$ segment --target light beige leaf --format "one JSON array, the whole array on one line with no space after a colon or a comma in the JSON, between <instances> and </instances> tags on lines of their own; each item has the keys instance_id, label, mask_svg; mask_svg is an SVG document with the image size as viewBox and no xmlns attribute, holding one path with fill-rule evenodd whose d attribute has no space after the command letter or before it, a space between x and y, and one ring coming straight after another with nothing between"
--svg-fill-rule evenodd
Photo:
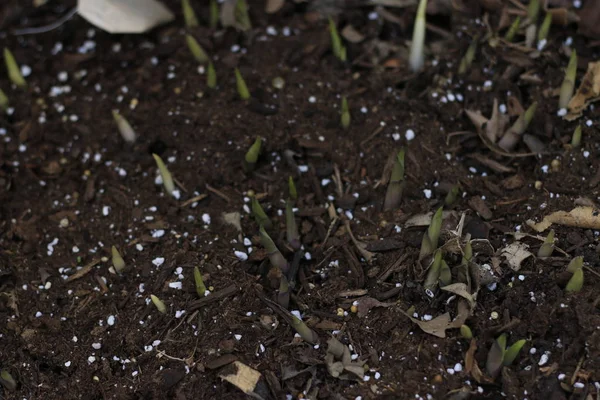
<instances>
[{"instance_id":1,"label":"light beige leaf","mask_svg":"<svg viewBox=\"0 0 600 400\"><path fill-rule=\"evenodd\" d=\"M405 228L411 227L428 226L430 225L434 212L433 211L423 214L418 214L414 215L407 220L404 225ZM454 211L443 211L442 215L442 219L444 220L450 217L454 217L454 218L458 219L458 214Z\"/></svg>"},{"instance_id":2,"label":"light beige leaf","mask_svg":"<svg viewBox=\"0 0 600 400\"><path fill-rule=\"evenodd\" d=\"M520 242L514 242L501 250L501 255L505 257L511 269L515 271L519 271L523 262L530 257L534 255L526 249L528 249L528 245L524 243Z\"/></svg>"},{"instance_id":3,"label":"light beige leaf","mask_svg":"<svg viewBox=\"0 0 600 400\"><path fill-rule=\"evenodd\" d=\"M365 38L365 36L358 31L351 25L347 25L342 29L341 33L344 38L348 41L352 43L358 43L362 42Z\"/></svg>"},{"instance_id":4,"label":"light beige leaf","mask_svg":"<svg viewBox=\"0 0 600 400\"><path fill-rule=\"evenodd\" d=\"M525 223L538 232L541 232L549 228L552 224L556 224L569 226L588 229L600 229L600 212L595 208L588 206L579 206L568 212L566 211L557 211L544 217L541 222L537 223L531 220L529 220Z\"/></svg>"},{"instance_id":5,"label":"light beige leaf","mask_svg":"<svg viewBox=\"0 0 600 400\"><path fill-rule=\"evenodd\" d=\"M370 297L363 297L358 299L357 312L357 317L361 318L367 315L370 310L375 307L388 307L393 305L395 303L384 303Z\"/></svg>"},{"instance_id":6,"label":"light beige leaf","mask_svg":"<svg viewBox=\"0 0 600 400\"><path fill-rule=\"evenodd\" d=\"M445 313L431 320L427 321L422 321L418 319L414 318L407 313L402 310L399 311L410 319L410 320L416 324L425 332L434 336L442 338L446 337L445 331L450 327L451 317L449 313Z\"/></svg>"},{"instance_id":7,"label":"light beige leaf","mask_svg":"<svg viewBox=\"0 0 600 400\"><path fill-rule=\"evenodd\" d=\"M588 68L575 95L571 99L567 107L569 113L563 118L569 121L574 120L581 116L584 109L588 107L589 104L600 99L600 61L596 62L592 62L588 64Z\"/></svg>"},{"instance_id":8,"label":"light beige leaf","mask_svg":"<svg viewBox=\"0 0 600 400\"><path fill-rule=\"evenodd\" d=\"M175 19L173 13L160 2L156 0L78 0L78 6L77 11L82 17L95 26L110 33L143 33L157 26Z\"/></svg>"},{"instance_id":9,"label":"light beige leaf","mask_svg":"<svg viewBox=\"0 0 600 400\"><path fill-rule=\"evenodd\" d=\"M265 6L265 12L269 14L272 14L278 12L283 6L285 2L285 0L267 0Z\"/></svg>"},{"instance_id":10,"label":"light beige leaf","mask_svg":"<svg viewBox=\"0 0 600 400\"><path fill-rule=\"evenodd\" d=\"M243 392L247 394L252 394L261 377L261 373L238 361L237 360L223 369L219 376L222 379L234 385Z\"/></svg>"},{"instance_id":11,"label":"light beige leaf","mask_svg":"<svg viewBox=\"0 0 600 400\"><path fill-rule=\"evenodd\" d=\"M473 296L469 293L467 285L463 283L454 283L440 288L441 290L456 294L457 295L462 297L468 301L470 307L473 308L475 304L475 300Z\"/></svg>"}]
</instances>

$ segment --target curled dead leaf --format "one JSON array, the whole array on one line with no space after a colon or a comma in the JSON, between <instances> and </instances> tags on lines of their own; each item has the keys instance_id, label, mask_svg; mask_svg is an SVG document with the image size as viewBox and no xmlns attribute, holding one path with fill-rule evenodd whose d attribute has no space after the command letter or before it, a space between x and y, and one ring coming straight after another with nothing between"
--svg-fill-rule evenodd
<instances>
[{"instance_id":1,"label":"curled dead leaf","mask_svg":"<svg viewBox=\"0 0 600 400\"><path fill-rule=\"evenodd\" d=\"M541 232L549 228L552 224L556 224L569 226L588 229L600 229L600 211L595 208L587 206L579 206L568 212L566 211L557 211L544 217L541 222L537 223L531 220L526 221L527 225L538 232Z\"/></svg>"},{"instance_id":2,"label":"curled dead leaf","mask_svg":"<svg viewBox=\"0 0 600 400\"><path fill-rule=\"evenodd\" d=\"M370 297L363 297L358 299L357 312L357 317L361 318L367 315L370 310L375 307L390 307L395 303L384 303Z\"/></svg>"},{"instance_id":3,"label":"curled dead leaf","mask_svg":"<svg viewBox=\"0 0 600 400\"><path fill-rule=\"evenodd\" d=\"M519 271L523 262L530 257L534 255L527 250L529 246L527 244L520 242L515 242L510 244L501 250L501 256L505 257L511 269L515 271Z\"/></svg>"},{"instance_id":4,"label":"curled dead leaf","mask_svg":"<svg viewBox=\"0 0 600 400\"><path fill-rule=\"evenodd\" d=\"M568 113L564 117L568 122L576 119L581 116L584 109L588 107L589 104L600 99L600 61L598 62L592 62L588 64L588 68L575 95L571 99L567 107Z\"/></svg>"},{"instance_id":5,"label":"curled dead leaf","mask_svg":"<svg viewBox=\"0 0 600 400\"><path fill-rule=\"evenodd\" d=\"M449 313L445 313L431 320L427 321L422 321L418 319L414 318L404 311L400 309L400 312L409 318L413 322L419 326L423 331L434 336L442 338L446 337L445 333L446 329L450 328L451 322L451 318Z\"/></svg>"}]
</instances>

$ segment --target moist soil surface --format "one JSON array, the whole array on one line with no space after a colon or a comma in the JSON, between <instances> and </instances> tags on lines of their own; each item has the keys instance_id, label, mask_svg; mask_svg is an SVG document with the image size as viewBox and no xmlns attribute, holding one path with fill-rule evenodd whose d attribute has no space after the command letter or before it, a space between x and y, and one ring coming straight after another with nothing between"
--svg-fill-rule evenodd
<instances>
[{"instance_id":1,"label":"moist soil surface","mask_svg":"<svg viewBox=\"0 0 600 400\"><path fill-rule=\"evenodd\" d=\"M578 25L554 25L542 50L524 48L522 30L517 36L518 45L489 40L504 14L467 1L461 10L430 1L426 62L422 72L411 73L406 60L416 6L379 8L358 3L288 2L275 14L266 14L263 1L250 1L251 30L207 29L208 5L194 3L202 27L189 29L213 59L219 86L209 90L204 69L189 55L179 1L166 2L176 14L176 21L140 35L111 35L76 17L49 33L14 36L12 30L51 23L74 4L51 2L38 8L11 1L4 6L1 45L10 48L29 82L25 91L12 86L3 68L0 83L12 107L0 119L0 367L15 379L16 388L4 382L0 397L7 399L236 399L249 397L222 377L243 372L242 364L261 374L252 396L267 399L300 398L322 399L437 398L597 399L600 385L600 335L598 231L586 226L553 225L556 241L552 257L536 256L549 230L538 233L525 222L582 204L594 208L598 198L597 113L591 106L577 121L567 122L557 115L557 93L572 49L579 53L577 85L590 62L598 59L597 41L577 33ZM446 208L439 242L456 284L465 242L472 239L470 286L459 294L423 287L431 257L418 258L429 220L423 216L439 208L454 185L459 187L457 200ZM526 133L539 145L533 155L523 140L507 153L484 144L464 109L492 115L495 99L512 124L534 100L538 107ZM249 206L253 191L273 224L267 230L296 273L290 273L289 306L281 306L277 296L281 272L271 266ZM399 207L382 212L391 165L400 147L406 150L404 191ZM349 61L341 62L331 53L327 17L331 15L339 28L351 26L362 35L356 43L344 39ZM293 209L303 248L296 252L286 242L285 207L291 175L299 193ZM486 366L500 334L510 343L527 340L511 365L490 370ZM584 257L584 287L578 292L566 293L567 265L576 256ZM152 154L160 155L177 182L179 199L165 193ZM134 144L126 144L111 117L115 109L128 119L138 136ZM244 172L244 155L257 137L264 139L254 172ZM310 344L293 329L290 311L301 317L319 338ZM336 364L327 351L330 337L345 345L350 358ZM474 39L479 41L473 64L459 76L459 62ZM253 97L244 102L237 95L234 68L239 68ZM194 285L194 267L199 267L210 294L200 299ZM346 130L340 126L341 96L348 98L352 124ZM112 271L111 247L116 246L127 265L121 275ZM572 132L579 123L584 134L580 148L569 148ZM156 294L167 307L162 315L149 299ZM471 327L473 341L461 336L461 323ZM514 1L499 4L524 15ZM432 332L430 320L448 319ZM272 85L276 76L284 79L283 89Z\"/></svg>"}]
</instances>

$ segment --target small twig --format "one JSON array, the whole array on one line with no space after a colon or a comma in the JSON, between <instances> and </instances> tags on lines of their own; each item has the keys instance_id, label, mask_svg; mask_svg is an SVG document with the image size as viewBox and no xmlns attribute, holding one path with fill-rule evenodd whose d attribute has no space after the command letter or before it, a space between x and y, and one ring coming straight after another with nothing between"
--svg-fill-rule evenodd
<instances>
[{"instance_id":1,"label":"small twig","mask_svg":"<svg viewBox=\"0 0 600 400\"><path fill-rule=\"evenodd\" d=\"M194 197L188 200L187 200L180 205L180 208L183 208L195 202L197 202L204 199L205 198L209 196L206 194L201 194L199 195Z\"/></svg>"},{"instance_id":2,"label":"small twig","mask_svg":"<svg viewBox=\"0 0 600 400\"><path fill-rule=\"evenodd\" d=\"M66 283L79 279L87 274L91 271L94 266L101 262L100 258L93 260L68 278Z\"/></svg>"},{"instance_id":3,"label":"small twig","mask_svg":"<svg viewBox=\"0 0 600 400\"><path fill-rule=\"evenodd\" d=\"M33 27L14 30L12 34L17 36L21 35L25 35L45 33L55 29L61 26L75 15L78 10L76 6L70 10L62 17L57 20L51 24L39 27Z\"/></svg>"},{"instance_id":4,"label":"small twig","mask_svg":"<svg viewBox=\"0 0 600 400\"><path fill-rule=\"evenodd\" d=\"M367 138L360 142L360 148L363 148L365 144L366 144L372 140L378 134L384 129L384 126L380 125L367 137Z\"/></svg>"},{"instance_id":5,"label":"small twig","mask_svg":"<svg viewBox=\"0 0 600 400\"><path fill-rule=\"evenodd\" d=\"M212 187L211 185L207 184L206 185L206 189L210 191L223 199L228 203L231 203L231 199L226 195L222 192Z\"/></svg>"},{"instance_id":6,"label":"small twig","mask_svg":"<svg viewBox=\"0 0 600 400\"><path fill-rule=\"evenodd\" d=\"M240 288L236 285L232 285L221 290L214 292L207 296L203 298L193 301L187 308L188 312L194 311L214 302L218 301L233 295L239 292Z\"/></svg>"}]
</instances>

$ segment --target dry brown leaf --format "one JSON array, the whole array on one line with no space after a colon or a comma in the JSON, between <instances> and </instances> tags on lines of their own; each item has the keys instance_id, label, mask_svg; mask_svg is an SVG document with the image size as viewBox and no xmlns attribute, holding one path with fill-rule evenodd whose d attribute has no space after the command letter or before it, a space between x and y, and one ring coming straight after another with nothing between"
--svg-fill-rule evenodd
<instances>
[{"instance_id":1,"label":"dry brown leaf","mask_svg":"<svg viewBox=\"0 0 600 400\"><path fill-rule=\"evenodd\" d=\"M526 249L528 249L528 245L524 243L518 242L514 242L509 245L501 250L501 255L505 257L511 269L515 271L519 271L523 262L530 257L534 255Z\"/></svg>"},{"instance_id":2,"label":"dry brown leaf","mask_svg":"<svg viewBox=\"0 0 600 400\"><path fill-rule=\"evenodd\" d=\"M579 33L593 39L598 39L600 36L600 24L597 23L600 19L600 2L596 1L585 1L583 7L578 11L578 15L580 19L578 26L578 33Z\"/></svg>"},{"instance_id":3,"label":"dry brown leaf","mask_svg":"<svg viewBox=\"0 0 600 400\"><path fill-rule=\"evenodd\" d=\"M588 68L575 95L571 99L567 108L569 113L563 118L569 121L574 120L581 116L584 109L588 107L589 104L600 99L600 61L598 62L592 62L588 64Z\"/></svg>"},{"instance_id":4,"label":"dry brown leaf","mask_svg":"<svg viewBox=\"0 0 600 400\"><path fill-rule=\"evenodd\" d=\"M474 196L469 199L468 203L470 207L480 215L483 219L488 220L492 219L493 215L491 211L484 201L481 196Z\"/></svg>"},{"instance_id":5,"label":"dry brown leaf","mask_svg":"<svg viewBox=\"0 0 600 400\"><path fill-rule=\"evenodd\" d=\"M239 361L236 361L223 369L219 376L222 379L232 384L242 391L247 394L252 394L261 377L261 373L244 364Z\"/></svg>"},{"instance_id":6,"label":"dry brown leaf","mask_svg":"<svg viewBox=\"0 0 600 400\"><path fill-rule=\"evenodd\" d=\"M358 299L357 312L357 317L361 318L367 315L370 310L375 307L388 307L393 305L395 303L384 303L370 297L363 297Z\"/></svg>"},{"instance_id":7,"label":"dry brown leaf","mask_svg":"<svg viewBox=\"0 0 600 400\"><path fill-rule=\"evenodd\" d=\"M473 308L475 304L475 300L471 293L469 293L467 285L463 283L455 283L440 288L441 290L456 294L457 295L462 297L467 300L470 307Z\"/></svg>"},{"instance_id":8,"label":"dry brown leaf","mask_svg":"<svg viewBox=\"0 0 600 400\"><path fill-rule=\"evenodd\" d=\"M365 38L365 36L358 31L351 25L347 25L342 29L341 33L344 38L348 41L352 43L358 43L362 42Z\"/></svg>"},{"instance_id":9,"label":"dry brown leaf","mask_svg":"<svg viewBox=\"0 0 600 400\"><path fill-rule=\"evenodd\" d=\"M277 12L281 9L285 2L285 0L267 0L265 6L265 12L269 14L272 14Z\"/></svg>"},{"instance_id":10,"label":"dry brown leaf","mask_svg":"<svg viewBox=\"0 0 600 400\"><path fill-rule=\"evenodd\" d=\"M413 322L419 326L423 331L434 336L442 338L446 337L445 333L446 329L450 328L451 318L449 313L445 313L431 320L427 321L422 321L412 317L407 313L402 310L399 310Z\"/></svg>"},{"instance_id":11,"label":"dry brown leaf","mask_svg":"<svg viewBox=\"0 0 600 400\"><path fill-rule=\"evenodd\" d=\"M549 228L553 223L563 225L588 229L600 229L600 211L595 208L587 206L579 206L568 212L566 211L557 211L549 215L545 216L541 222L537 223L531 220L526 221L527 225L538 232L541 232Z\"/></svg>"}]
</instances>

